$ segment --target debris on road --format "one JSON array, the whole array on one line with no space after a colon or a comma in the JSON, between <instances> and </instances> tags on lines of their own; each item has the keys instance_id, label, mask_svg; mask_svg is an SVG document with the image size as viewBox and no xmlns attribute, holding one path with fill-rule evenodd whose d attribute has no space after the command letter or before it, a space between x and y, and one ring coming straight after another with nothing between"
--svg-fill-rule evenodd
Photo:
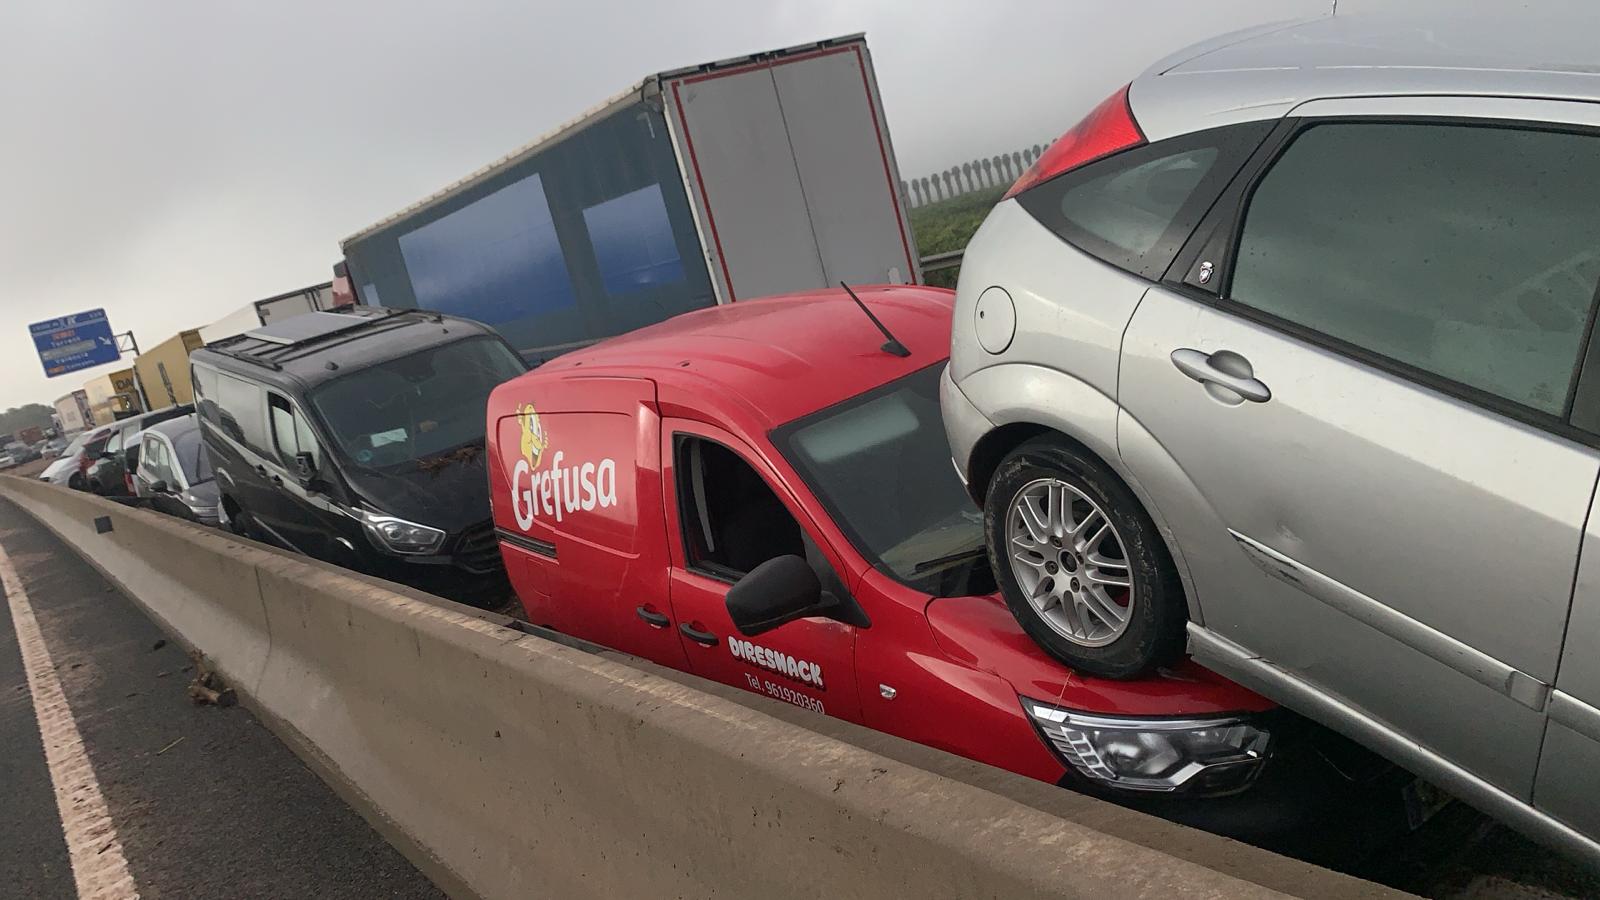
<instances>
[{"instance_id":1,"label":"debris on road","mask_svg":"<svg viewBox=\"0 0 1600 900\"><path fill-rule=\"evenodd\" d=\"M184 740L186 736L181 736L159 750L158 750L156 755L161 755L176 746Z\"/></svg>"},{"instance_id":2,"label":"debris on road","mask_svg":"<svg viewBox=\"0 0 1600 900\"><path fill-rule=\"evenodd\" d=\"M152 652L160 650L166 646L167 642L165 639L157 639L151 647Z\"/></svg>"},{"instance_id":3,"label":"debris on road","mask_svg":"<svg viewBox=\"0 0 1600 900\"><path fill-rule=\"evenodd\" d=\"M214 705L225 708L235 705L237 700L234 690L226 686L218 675L210 669L203 654L196 652L190 655L196 673L188 688L188 693L192 701L197 705Z\"/></svg>"}]
</instances>

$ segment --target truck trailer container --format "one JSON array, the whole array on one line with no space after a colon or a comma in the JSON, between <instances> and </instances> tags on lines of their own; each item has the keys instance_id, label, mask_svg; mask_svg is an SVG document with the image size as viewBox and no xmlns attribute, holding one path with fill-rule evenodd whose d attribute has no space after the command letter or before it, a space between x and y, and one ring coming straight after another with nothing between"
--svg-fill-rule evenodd
<instances>
[{"instance_id":1,"label":"truck trailer container","mask_svg":"<svg viewBox=\"0 0 1600 900\"><path fill-rule=\"evenodd\" d=\"M276 295L257 301L253 304L261 325L266 325L279 320L312 311L325 311L333 308L335 304L331 281Z\"/></svg>"},{"instance_id":2,"label":"truck trailer container","mask_svg":"<svg viewBox=\"0 0 1600 900\"><path fill-rule=\"evenodd\" d=\"M62 434L72 434L83 430L94 424L86 392L80 389L66 395L54 401L54 408Z\"/></svg>"},{"instance_id":3,"label":"truck trailer container","mask_svg":"<svg viewBox=\"0 0 1600 900\"><path fill-rule=\"evenodd\" d=\"M291 291L248 303L216 321L197 329L202 344L207 344L250 331L281 319L307 312L329 310L351 301L347 298L342 301L335 295L335 285L332 281Z\"/></svg>"},{"instance_id":4,"label":"truck trailer container","mask_svg":"<svg viewBox=\"0 0 1600 900\"><path fill-rule=\"evenodd\" d=\"M183 331L143 352L135 360L134 367L151 405L157 408L193 403L193 394L188 362L189 353L205 344L197 328Z\"/></svg>"},{"instance_id":5,"label":"truck trailer container","mask_svg":"<svg viewBox=\"0 0 1600 900\"><path fill-rule=\"evenodd\" d=\"M135 371L132 367L96 377L86 382L83 389L89 406L89 419L95 425L105 425L141 413L144 408L138 393Z\"/></svg>"},{"instance_id":6,"label":"truck trailer container","mask_svg":"<svg viewBox=\"0 0 1600 900\"><path fill-rule=\"evenodd\" d=\"M916 282L921 273L866 39L856 35L651 75L582 116L504 158L341 242L347 275L361 304L434 310L493 325L531 361L704 306L846 283Z\"/></svg>"}]
</instances>

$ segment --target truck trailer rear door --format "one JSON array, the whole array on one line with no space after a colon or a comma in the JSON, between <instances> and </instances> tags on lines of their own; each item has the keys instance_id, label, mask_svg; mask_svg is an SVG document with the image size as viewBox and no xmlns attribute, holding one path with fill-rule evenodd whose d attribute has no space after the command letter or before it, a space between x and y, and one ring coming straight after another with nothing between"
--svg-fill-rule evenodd
<instances>
[{"instance_id":1,"label":"truck trailer rear door","mask_svg":"<svg viewBox=\"0 0 1600 900\"><path fill-rule=\"evenodd\" d=\"M661 86L674 141L720 302L836 285L841 280L857 283L914 282L919 278L914 245L899 197L898 176L864 40L849 38L802 50L763 55L750 60L663 76Z\"/></svg>"}]
</instances>

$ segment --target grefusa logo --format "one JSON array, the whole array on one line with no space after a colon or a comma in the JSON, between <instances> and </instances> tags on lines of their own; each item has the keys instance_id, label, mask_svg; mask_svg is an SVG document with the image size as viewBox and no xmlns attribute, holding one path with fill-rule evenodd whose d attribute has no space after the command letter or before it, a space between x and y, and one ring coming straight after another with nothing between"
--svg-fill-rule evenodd
<instances>
[{"instance_id":1,"label":"grefusa logo","mask_svg":"<svg viewBox=\"0 0 1600 900\"><path fill-rule=\"evenodd\" d=\"M550 440L533 405L525 404L516 409L521 424L520 457L513 468L511 484L512 508L518 527L526 532L540 516L562 522L565 514L614 506L617 502L616 463L611 458L571 465L564 465L564 452L558 449L549 454ZM550 467L540 468L547 453L550 457Z\"/></svg>"}]
</instances>

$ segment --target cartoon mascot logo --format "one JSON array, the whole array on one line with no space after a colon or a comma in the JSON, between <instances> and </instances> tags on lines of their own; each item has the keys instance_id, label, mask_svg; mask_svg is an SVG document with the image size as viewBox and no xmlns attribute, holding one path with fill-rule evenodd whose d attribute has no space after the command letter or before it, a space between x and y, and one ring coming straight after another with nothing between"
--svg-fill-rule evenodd
<instances>
[{"instance_id":1,"label":"cartoon mascot logo","mask_svg":"<svg viewBox=\"0 0 1600 900\"><path fill-rule=\"evenodd\" d=\"M516 412L521 422L521 439L520 446L523 458L527 461L530 469L537 469L547 444L548 440L535 407L530 403L519 406Z\"/></svg>"},{"instance_id":2,"label":"cartoon mascot logo","mask_svg":"<svg viewBox=\"0 0 1600 900\"><path fill-rule=\"evenodd\" d=\"M550 438L534 406L529 403L517 406L516 413L520 421L520 457L513 468L511 488L512 509L518 526L525 531L530 529L537 517L552 517L558 522L570 514L615 506L617 502L617 467L614 458L603 458L598 463L564 464L564 451L549 452L549 466L541 467L550 448Z\"/></svg>"}]
</instances>

